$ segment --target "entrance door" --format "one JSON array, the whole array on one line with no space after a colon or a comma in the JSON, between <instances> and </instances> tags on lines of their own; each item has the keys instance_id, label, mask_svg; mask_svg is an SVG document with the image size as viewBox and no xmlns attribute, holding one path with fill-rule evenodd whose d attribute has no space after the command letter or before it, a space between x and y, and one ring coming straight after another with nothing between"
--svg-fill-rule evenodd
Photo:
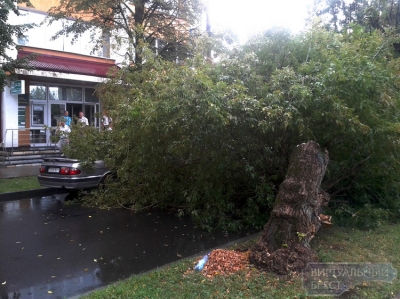
<instances>
[{"instance_id":1,"label":"entrance door","mask_svg":"<svg viewBox=\"0 0 400 299\"><path fill-rule=\"evenodd\" d=\"M79 112L83 112L85 117L88 119L90 127L91 126L98 126L98 121L96 118L96 109L99 105L85 104L86 105L79 104L75 104L67 103L66 106L66 110L68 110L69 114L72 118L74 123L76 123L76 119L78 118Z\"/></svg>"},{"instance_id":2,"label":"entrance door","mask_svg":"<svg viewBox=\"0 0 400 299\"><path fill-rule=\"evenodd\" d=\"M93 105L84 105L84 111L83 111L86 118L88 119L90 127L91 126L96 126L95 111L95 106Z\"/></svg>"},{"instance_id":3,"label":"entrance door","mask_svg":"<svg viewBox=\"0 0 400 299\"><path fill-rule=\"evenodd\" d=\"M75 104L67 103L66 105L66 109L68 110L70 117L71 117L74 124L76 123L76 118L77 120L80 111L84 111L82 109L83 105L81 104Z\"/></svg>"},{"instance_id":4,"label":"entrance door","mask_svg":"<svg viewBox=\"0 0 400 299\"><path fill-rule=\"evenodd\" d=\"M54 104L52 102L51 107L51 113L50 126L53 128L55 128L58 124L63 116L66 108L65 109L65 104L58 104L60 103Z\"/></svg>"}]
</instances>

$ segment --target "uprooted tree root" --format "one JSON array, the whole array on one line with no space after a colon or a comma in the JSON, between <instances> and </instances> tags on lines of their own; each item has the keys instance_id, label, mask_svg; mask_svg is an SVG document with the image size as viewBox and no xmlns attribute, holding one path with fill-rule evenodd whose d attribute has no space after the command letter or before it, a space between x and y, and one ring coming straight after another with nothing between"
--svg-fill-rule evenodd
<instances>
[{"instance_id":1,"label":"uprooted tree root","mask_svg":"<svg viewBox=\"0 0 400 299\"><path fill-rule=\"evenodd\" d=\"M271 254L269 254L266 248L264 250L258 249L253 251L251 257L252 262L255 261L258 269L269 272L275 273L279 275L287 275L291 273L299 273L306 267L308 262L316 262L317 258L314 252L310 249L296 244L294 248L281 248L275 251Z\"/></svg>"}]
</instances>

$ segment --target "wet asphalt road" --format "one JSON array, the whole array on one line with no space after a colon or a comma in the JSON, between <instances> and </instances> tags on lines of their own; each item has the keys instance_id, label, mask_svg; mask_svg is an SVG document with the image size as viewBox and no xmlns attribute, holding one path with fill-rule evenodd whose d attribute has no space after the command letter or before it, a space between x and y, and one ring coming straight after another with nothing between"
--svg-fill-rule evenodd
<instances>
[{"instance_id":1,"label":"wet asphalt road","mask_svg":"<svg viewBox=\"0 0 400 299\"><path fill-rule=\"evenodd\" d=\"M101 210L90 208L83 208L77 205L65 204L65 193L46 197L0 202L0 298L37 299L68 298L143 272L224 244L246 236L249 233L231 234L220 232L207 233L193 226L189 219L180 220L170 213L153 211L137 214L125 209Z\"/></svg>"}]
</instances>

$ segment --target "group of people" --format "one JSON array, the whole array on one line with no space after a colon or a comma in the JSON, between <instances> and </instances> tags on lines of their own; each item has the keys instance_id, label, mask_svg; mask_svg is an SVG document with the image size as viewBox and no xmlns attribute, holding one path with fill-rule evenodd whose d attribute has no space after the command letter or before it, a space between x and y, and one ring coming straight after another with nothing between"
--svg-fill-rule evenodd
<instances>
[{"instance_id":1,"label":"group of people","mask_svg":"<svg viewBox=\"0 0 400 299\"><path fill-rule=\"evenodd\" d=\"M60 151L65 145L69 143L68 138L68 134L71 133L71 127L72 119L69 115L69 112L66 110L57 127L56 132L59 136L59 140L56 145ZM112 119L106 115L105 110L101 121L103 130L112 130ZM83 127L85 126L89 126L89 121L84 115L82 111L80 111L77 120L77 124Z\"/></svg>"},{"instance_id":2,"label":"group of people","mask_svg":"<svg viewBox=\"0 0 400 299\"><path fill-rule=\"evenodd\" d=\"M72 119L69 115L69 113L67 110L64 112L64 116L61 118L60 123L60 124L65 123L63 124L71 128ZM76 122L82 126L87 126L89 125L89 121L88 120L84 115L82 111L80 111Z\"/></svg>"}]
</instances>

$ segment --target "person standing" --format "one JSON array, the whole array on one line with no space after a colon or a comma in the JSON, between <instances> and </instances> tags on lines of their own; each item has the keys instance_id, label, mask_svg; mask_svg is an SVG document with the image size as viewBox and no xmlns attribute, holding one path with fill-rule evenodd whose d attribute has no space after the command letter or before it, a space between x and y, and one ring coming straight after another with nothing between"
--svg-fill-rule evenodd
<instances>
[{"instance_id":1,"label":"person standing","mask_svg":"<svg viewBox=\"0 0 400 299\"><path fill-rule=\"evenodd\" d=\"M61 121L57 128L56 134L59 136L59 140L56 145L57 148L61 151L64 146L69 143L68 136L68 135L71 131L70 127L66 125L64 121Z\"/></svg>"},{"instance_id":2,"label":"person standing","mask_svg":"<svg viewBox=\"0 0 400 299\"><path fill-rule=\"evenodd\" d=\"M101 122L102 124L102 129L105 130L112 130L112 118L108 116L107 115L107 111L103 111L103 114Z\"/></svg>"},{"instance_id":3,"label":"person standing","mask_svg":"<svg viewBox=\"0 0 400 299\"><path fill-rule=\"evenodd\" d=\"M64 112L64 116L60 119L64 121L65 125L67 125L69 128L71 125L72 120L70 116L69 117L69 112L67 110Z\"/></svg>"},{"instance_id":4,"label":"person standing","mask_svg":"<svg viewBox=\"0 0 400 299\"><path fill-rule=\"evenodd\" d=\"M89 124L88 120L84 115L82 111L80 111L78 116L77 123L84 127L85 126L89 126Z\"/></svg>"}]
</instances>

